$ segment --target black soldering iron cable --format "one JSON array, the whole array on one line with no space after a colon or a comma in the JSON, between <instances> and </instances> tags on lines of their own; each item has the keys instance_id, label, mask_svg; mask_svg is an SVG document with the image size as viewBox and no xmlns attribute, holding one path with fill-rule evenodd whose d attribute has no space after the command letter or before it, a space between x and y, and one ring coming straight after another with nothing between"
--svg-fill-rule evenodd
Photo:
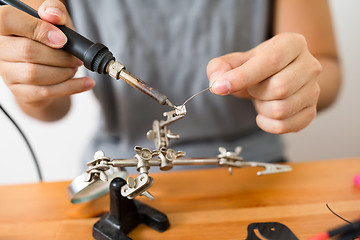
<instances>
[{"instance_id":1,"label":"black soldering iron cable","mask_svg":"<svg viewBox=\"0 0 360 240\"><path fill-rule=\"evenodd\" d=\"M38 160L31 145L29 141L25 135L24 133L19 126L15 121L1 105L0 103L0 108L1 110L13 124L17 129L23 138L31 154L38 174L39 181L42 181L43 179L42 175L38 161Z\"/></svg>"}]
</instances>

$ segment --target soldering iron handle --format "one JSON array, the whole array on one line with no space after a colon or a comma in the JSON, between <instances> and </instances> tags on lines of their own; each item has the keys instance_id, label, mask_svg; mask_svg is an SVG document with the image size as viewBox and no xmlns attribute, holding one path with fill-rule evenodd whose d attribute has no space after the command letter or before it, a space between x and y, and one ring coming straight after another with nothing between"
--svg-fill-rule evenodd
<instances>
[{"instance_id":1,"label":"soldering iron handle","mask_svg":"<svg viewBox=\"0 0 360 240\"><path fill-rule=\"evenodd\" d=\"M110 61L115 59L112 53L108 49L107 47L102 44L98 43L94 43L73 30L63 25L56 25L67 37L69 41L61 48L70 53L78 58L84 62L84 66L90 70L103 74L103 73L107 73L107 66ZM22 11L27 13L32 16L41 19L37 11L24 3L18 0L0 0L0 5L10 5Z\"/></svg>"}]
</instances>

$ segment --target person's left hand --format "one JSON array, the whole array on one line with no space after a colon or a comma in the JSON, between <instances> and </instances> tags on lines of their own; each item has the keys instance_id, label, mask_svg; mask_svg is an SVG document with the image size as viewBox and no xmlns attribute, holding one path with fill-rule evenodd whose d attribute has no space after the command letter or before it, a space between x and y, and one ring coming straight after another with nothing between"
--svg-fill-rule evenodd
<instances>
[{"instance_id":1,"label":"person's left hand","mask_svg":"<svg viewBox=\"0 0 360 240\"><path fill-rule=\"evenodd\" d=\"M207 74L209 78L211 90L214 93L220 95L227 95L231 94L237 97L252 99L258 114L256 120L258 126L265 131L277 134L296 132L306 127L315 117L318 98L320 93L320 89L317 78L322 69L321 65L318 60L312 56L307 47L307 43L305 39L302 35L294 33L282 33L266 41L254 48L246 52L237 52L228 54L211 60L207 67Z\"/></svg>"}]
</instances>

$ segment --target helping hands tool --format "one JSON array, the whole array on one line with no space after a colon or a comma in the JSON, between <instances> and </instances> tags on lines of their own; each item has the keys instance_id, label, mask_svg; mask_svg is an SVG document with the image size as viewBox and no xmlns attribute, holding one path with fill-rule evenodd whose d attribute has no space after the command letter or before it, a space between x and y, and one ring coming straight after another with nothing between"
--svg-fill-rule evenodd
<instances>
[{"instance_id":1,"label":"helping hands tool","mask_svg":"<svg viewBox=\"0 0 360 240\"><path fill-rule=\"evenodd\" d=\"M88 167L84 176L84 181L91 183L100 181L108 181L107 171L114 168L135 167L140 174L136 178L128 177L125 185L121 187L121 195L130 199L143 195L151 200L155 198L147 191L153 185L153 178L148 175L150 167L155 166L159 166L161 171L166 171L171 169L177 165L211 165L228 166L230 175L232 172L232 168L253 167L263 167L265 170L257 172L257 175L264 175L291 171L291 167L286 165L269 163L245 161L239 155L242 149L241 147L236 147L234 152L228 151L223 147L219 147L220 154L216 157L212 158L183 158L186 152L180 151L176 151L168 147L170 139L180 139L179 135L173 133L167 129L168 125L183 118L186 114L186 109L183 104L173 110L163 114L167 119L153 122L152 129L147 132L147 139L154 141L156 149L152 150L138 146L133 147L136 154L133 159L111 159L105 156L104 152L100 151L96 152L93 159L87 163Z\"/></svg>"},{"instance_id":2,"label":"helping hands tool","mask_svg":"<svg viewBox=\"0 0 360 240\"><path fill-rule=\"evenodd\" d=\"M71 29L63 25L56 25L67 37L69 41L61 48L83 61L86 68L94 72L101 74L107 74L116 79L121 79L131 85L138 90L149 96L162 105L167 105L173 108L175 107L170 101L167 96L148 85L145 82L126 71L124 65L116 61L113 55L106 46L100 43L94 43ZM40 19L38 12L29 6L18 0L0 0L0 5L10 5L32 16Z\"/></svg>"}]
</instances>

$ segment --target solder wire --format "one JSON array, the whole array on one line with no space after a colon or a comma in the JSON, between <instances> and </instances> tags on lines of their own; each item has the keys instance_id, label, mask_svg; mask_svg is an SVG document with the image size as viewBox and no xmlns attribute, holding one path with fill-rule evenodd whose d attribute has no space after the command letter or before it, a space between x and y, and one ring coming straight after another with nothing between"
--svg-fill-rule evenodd
<instances>
[{"instance_id":1,"label":"solder wire","mask_svg":"<svg viewBox=\"0 0 360 240\"><path fill-rule=\"evenodd\" d=\"M180 108L184 107L186 103L187 103L192 99L200 94L209 90L213 87L211 86L208 87L196 93L190 97L182 104Z\"/></svg>"}]
</instances>

